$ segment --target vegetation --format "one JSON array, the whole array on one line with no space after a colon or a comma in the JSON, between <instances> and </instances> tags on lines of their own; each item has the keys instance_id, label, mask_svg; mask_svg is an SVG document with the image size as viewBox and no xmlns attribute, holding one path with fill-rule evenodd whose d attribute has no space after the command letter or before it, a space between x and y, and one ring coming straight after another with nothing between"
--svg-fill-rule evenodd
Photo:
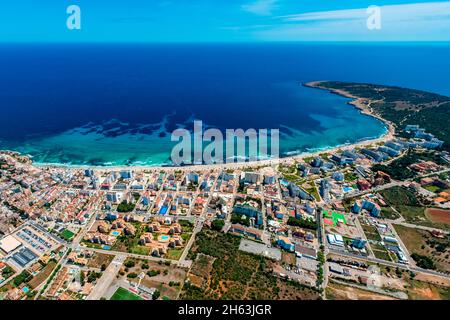
<instances>
[{"instance_id":1,"label":"vegetation","mask_svg":"<svg viewBox=\"0 0 450 320\"><path fill-rule=\"evenodd\" d=\"M152 299L155 300L156 300L160 297L161 293L159 290L155 290L155 291L152 296Z\"/></svg>"},{"instance_id":2,"label":"vegetation","mask_svg":"<svg viewBox=\"0 0 450 320\"><path fill-rule=\"evenodd\" d=\"M136 263L135 260L131 259L127 259L124 263L124 266L128 268L130 268L134 267Z\"/></svg>"},{"instance_id":3,"label":"vegetation","mask_svg":"<svg viewBox=\"0 0 450 320\"><path fill-rule=\"evenodd\" d=\"M199 232L193 247L194 263L191 270L203 270L205 271L196 275L197 279L202 278L202 286L198 282L188 281L184 284L181 299L206 299L318 299L318 290L300 284L275 277L272 272L273 261L239 250L240 238L231 235L208 230ZM198 254L199 259L195 259Z\"/></svg>"},{"instance_id":4,"label":"vegetation","mask_svg":"<svg viewBox=\"0 0 450 320\"><path fill-rule=\"evenodd\" d=\"M432 259L428 258L430 257L424 256L416 253L412 253L411 256L417 264L417 266L426 269L436 269L436 266Z\"/></svg>"},{"instance_id":5,"label":"vegetation","mask_svg":"<svg viewBox=\"0 0 450 320\"><path fill-rule=\"evenodd\" d=\"M69 230L65 229L58 235L67 241L71 241L73 238L75 234Z\"/></svg>"},{"instance_id":6,"label":"vegetation","mask_svg":"<svg viewBox=\"0 0 450 320\"><path fill-rule=\"evenodd\" d=\"M231 219L231 223L236 224L240 224L248 227L251 225L249 216L237 214L233 213Z\"/></svg>"},{"instance_id":7,"label":"vegetation","mask_svg":"<svg viewBox=\"0 0 450 320\"><path fill-rule=\"evenodd\" d=\"M425 207L421 204L419 200L413 191L405 187L396 186L391 188L383 190L379 192L381 194L388 204L395 208L408 222L412 223L425 224L432 225L431 221L428 221L424 213Z\"/></svg>"},{"instance_id":8,"label":"vegetation","mask_svg":"<svg viewBox=\"0 0 450 320\"><path fill-rule=\"evenodd\" d=\"M7 266L3 268L1 272L2 277L6 279L13 275L14 274L14 270L9 266Z\"/></svg>"},{"instance_id":9,"label":"vegetation","mask_svg":"<svg viewBox=\"0 0 450 320\"><path fill-rule=\"evenodd\" d=\"M376 164L372 167L372 171L382 171L390 175L393 179L400 180L410 179L415 177L416 173L408 168L409 166L422 160L431 160L439 163L441 162L440 157L433 155L429 153L420 153L415 151L409 150L407 154L389 163L388 165Z\"/></svg>"},{"instance_id":10,"label":"vegetation","mask_svg":"<svg viewBox=\"0 0 450 320\"><path fill-rule=\"evenodd\" d=\"M450 98L437 94L411 89L389 86L385 86L369 84L348 83L340 82L324 82L320 85L326 88L343 90L355 96L372 101L371 108L379 114L385 119L390 121L397 125L397 129L400 134L405 134L402 129L409 124L416 124L423 128L445 142L444 147L448 149L450 145L450 127L447 122L442 119L450 119Z\"/></svg>"},{"instance_id":11,"label":"vegetation","mask_svg":"<svg viewBox=\"0 0 450 320\"><path fill-rule=\"evenodd\" d=\"M118 205L117 210L117 211L121 213L125 213L133 211L135 207L135 204L131 203L132 202L128 202L125 200Z\"/></svg>"},{"instance_id":12,"label":"vegetation","mask_svg":"<svg viewBox=\"0 0 450 320\"><path fill-rule=\"evenodd\" d=\"M149 277L153 277L159 275L161 271L159 270L149 270L147 273L147 274Z\"/></svg>"},{"instance_id":13,"label":"vegetation","mask_svg":"<svg viewBox=\"0 0 450 320\"><path fill-rule=\"evenodd\" d=\"M395 229L410 253L416 253L419 260L421 260L419 256L425 256L432 260L436 267L436 270L446 272L450 269L450 262L449 258L450 250L450 237L448 234L442 238L436 238L428 231L407 227L400 225L394 225Z\"/></svg>"},{"instance_id":14,"label":"vegetation","mask_svg":"<svg viewBox=\"0 0 450 320\"><path fill-rule=\"evenodd\" d=\"M92 283L94 282L101 277L102 273L102 272L89 271L87 277L87 281L88 283Z\"/></svg>"},{"instance_id":15,"label":"vegetation","mask_svg":"<svg viewBox=\"0 0 450 320\"><path fill-rule=\"evenodd\" d=\"M32 276L30 273L25 270L23 271L13 279L12 284L16 287L20 286L22 283L27 282L30 280L31 280Z\"/></svg>"},{"instance_id":16,"label":"vegetation","mask_svg":"<svg viewBox=\"0 0 450 320\"><path fill-rule=\"evenodd\" d=\"M317 223L311 219L302 219L304 218L299 219L294 217L289 217L287 224L293 226L295 226L307 229L313 230L317 230Z\"/></svg>"},{"instance_id":17,"label":"vegetation","mask_svg":"<svg viewBox=\"0 0 450 320\"><path fill-rule=\"evenodd\" d=\"M211 227L213 230L220 231L221 231L225 224L225 221L222 219L216 219L211 223Z\"/></svg>"}]
</instances>

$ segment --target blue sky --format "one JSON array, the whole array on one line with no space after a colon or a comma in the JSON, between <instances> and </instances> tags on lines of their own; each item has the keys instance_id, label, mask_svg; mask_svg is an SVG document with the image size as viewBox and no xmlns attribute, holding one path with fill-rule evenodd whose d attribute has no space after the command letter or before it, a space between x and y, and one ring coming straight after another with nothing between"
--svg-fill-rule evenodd
<instances>
[{"instance_id":1,"label":"blue sky","mask_svg":"<svg viewBox=\"0 0 450 320\"><path fill-rule=\"evenodd\" d=\"M207 0L12 0L2 0L0 6L0 42L244 42L267 41L450 41L450 1L402 0ZM81 30L69 30L66 26L67 13L65 8L74 4L81 8ZM371 4L381 8L381 29L369 30L366 25L368 15L366 11Z\"/></svg>"}]
</instances>

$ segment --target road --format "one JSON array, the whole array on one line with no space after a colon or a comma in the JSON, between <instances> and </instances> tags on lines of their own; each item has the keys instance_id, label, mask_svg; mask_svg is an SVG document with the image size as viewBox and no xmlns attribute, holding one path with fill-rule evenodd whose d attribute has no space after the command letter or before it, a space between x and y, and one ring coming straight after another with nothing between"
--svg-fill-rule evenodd
<instances>
[{"instance_id":1,"label":"road","mask_svg":"<svg viewBox=\"0 0 450 320\"><path fill-rule=\"evenodd\" d=\"M204 221L202 218L198 220L197 221L192 234L181 255L179 260L177 262L179 266L184 267L188 267L191 265L190 264L186 259L191 247L193 244L195 240L196 234L201 230L203 226Z\"/></svg>"},{"instance_id":2,"label":"road","mask_svg":"<svg viewBox=\"0 0 450 320\"><path fill-rule=\"evenodd\" d=\"M113 260L104 272L91 292L87 297L86 300L98 300L104 296L112 282L113 282L122 265L126 258L126 254L117 254Z\"/></svg>"},{"instance_id":3,"label":"road","mask_svg":"<svg viewBox=\"0 0 450 320\"><path fill-rule=\"evenodd\" d=\"M428 270L416 267L412 267L407 265L392 262L376 258L366 257L361 256L354 254L346 252L338 251L339 250L330 249L329 252L331 254L359 260L391 266L410 271L418 272L431 275L438 276L450 279L450 275L435 271L431 270Z\"/></svg>"},{"instance_id":4,"label":"road","mask_svg":"<svg viewBox=\"0 0 450 320\"><path fill-rule=\"evenodd\" d=\"M386 220L388 223L405 226L406 227L418 229L431 232L434 231L442 232L442 233L446 234L449 232L441 229L430 227L418 225L405 222L399 222L388 220Z\"/></svg>"}]
</instances>

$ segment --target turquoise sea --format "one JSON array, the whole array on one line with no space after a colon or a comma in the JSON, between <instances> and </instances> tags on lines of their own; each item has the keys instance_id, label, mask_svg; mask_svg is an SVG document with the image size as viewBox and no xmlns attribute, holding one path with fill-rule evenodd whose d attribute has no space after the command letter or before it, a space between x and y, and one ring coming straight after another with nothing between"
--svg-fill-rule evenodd
<instances>
[{"instance_id":1,"label":"turquoise sea","mask_svg":"<svg viewBox=\"0 0 450 320\"><path fill-rule=\"evenodd\" d=\"M191 128L194 119L202 120L205 125L221 129L281 129L281 155L286 156L378 137L386 132L385 126L378 120L362 114L348 103L348 99L321 90L304 87L300 83L316 80L335 80L376 83L409 87L450 95L446 78L450 69L450 46L436 44L424 45L406 44L402 45L320 44L161 44L37 45L2 45L0 52L0 148L15 150L32 155L34 161L41 163L59 163L77 165L153 165L170 164L170 153L174 143L170 141L170 133L177 128Z\"/></svg>"}]
</instances>

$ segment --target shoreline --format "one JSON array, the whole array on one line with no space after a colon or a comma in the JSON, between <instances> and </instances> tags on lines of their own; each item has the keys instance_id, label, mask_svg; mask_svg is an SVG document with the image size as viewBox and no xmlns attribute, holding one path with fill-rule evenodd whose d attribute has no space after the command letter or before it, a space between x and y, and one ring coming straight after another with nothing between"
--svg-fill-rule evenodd
<instances>
[{"instance_id":1,"label":"shoreline","mask_svg":"<svg viewBox=\"0 0 450 320\"><path fill-rule=\"evenodd\" d=\"M35 163L29 155L23 155L16 151L10 151L30 158L32 165L41 168L56 168L77 169L110 170L127 170L134 169L154 171L162 170L169 171L200 171L222 169L239 169L261 167L278 165L295 161L299 162L307 158L319 156L320 154L329 153L367 146L393 139L395 135L395 126L385 119L374 113L370 106L371 101L369 100L357 97L344 90L331 89L321 86L320 84L327 81L313 81L300 84L306 87L325 90L332 94L336 94L351 99L347 104L359 109L361 113L379 120L385 125L387 131L378 138L369 139L365 139L361 141L329 147L324 147L316 151L306 151L296 155L288 156L270 160L271 159L249 162L238 162L206 165L202 164L196 164L180 166L162 165L114 165L110 166L102 165L79 165L52 163ZM6 152L11 150L0 150Z\"/></svg>"}]
</instances>

